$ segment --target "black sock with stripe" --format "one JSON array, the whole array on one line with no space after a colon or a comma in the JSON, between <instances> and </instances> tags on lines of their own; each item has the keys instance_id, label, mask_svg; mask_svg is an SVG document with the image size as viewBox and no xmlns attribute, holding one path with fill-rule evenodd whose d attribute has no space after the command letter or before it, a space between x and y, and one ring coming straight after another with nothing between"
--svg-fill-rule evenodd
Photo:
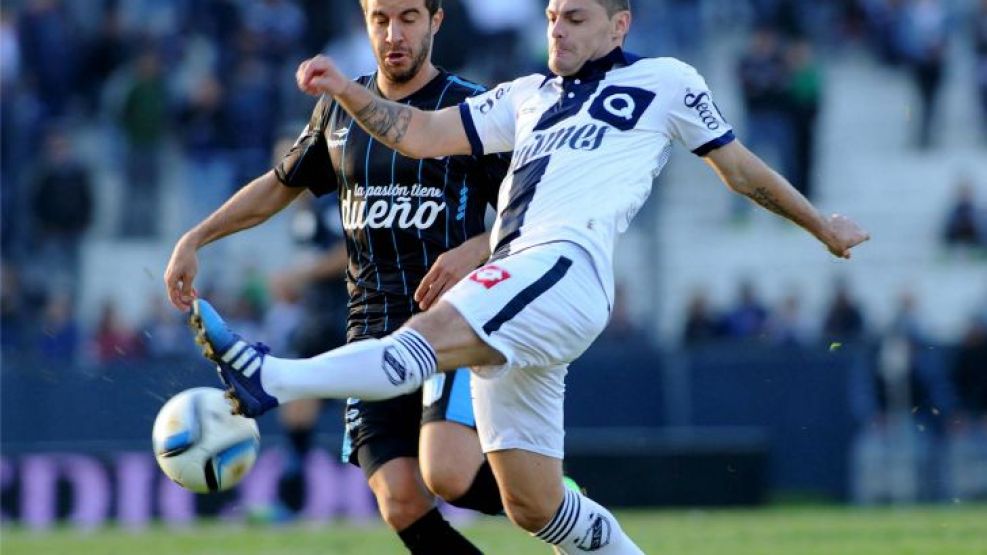
<instances>
[{"instance_id":1,"label":"black sock with stripe","mask_svg":"<svg viewBox=\"0 0 987 555\"><path fill-rule=\"evenodd\" d=\"M434 508L408 527L398 533L403 543L412 555L483 555L480 550L451 526L438 510Z\"/></svg>"}]
</instances>

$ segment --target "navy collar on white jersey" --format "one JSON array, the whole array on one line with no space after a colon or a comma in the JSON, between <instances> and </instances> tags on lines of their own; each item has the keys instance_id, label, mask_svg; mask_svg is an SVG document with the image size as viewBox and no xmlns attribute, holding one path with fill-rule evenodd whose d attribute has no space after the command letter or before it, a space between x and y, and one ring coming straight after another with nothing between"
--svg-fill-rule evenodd
<instances>
[{"instance_id":1,"label":"navy collar on white jersey","mask_svg":"<svg viewBox=\"0 0 987 555\"><path fill-rule=\"evenodd\" d=\"M618 46L608 54L600 58L588 61L573 75L562 78L564 82L570 82L577 79L584 81L601 80L607 72L617 67L622 67L631 65L643 57L625 51ZM542 85L560 76L550 73L543 82Z\"/></svg>"}]
</instances>

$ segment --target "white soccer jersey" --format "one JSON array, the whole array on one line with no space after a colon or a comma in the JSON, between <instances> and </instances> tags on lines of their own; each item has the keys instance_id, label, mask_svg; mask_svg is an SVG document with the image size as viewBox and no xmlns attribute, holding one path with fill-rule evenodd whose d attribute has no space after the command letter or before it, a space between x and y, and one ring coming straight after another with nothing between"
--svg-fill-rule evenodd
<instances>
[{"instance_id":1,"label":"white soccer jersey","mask_svg":"<svg viewBox=\"0 0 987 555\"><path fill-rule=\"evenodd\" d=\"M652 182L668 159L673 138L701 156L734 140L732 129L715 106L705 81L691 66L672 58L639 58L617 49L605 57L588 63L575 75L567 77L526 76L466 100L459 108L475 155L514 151L511 168L500 187L497 214L490 242L495 259L532 246L557 241L571 241L583 247L590 255L611 300L613 296L612 256L617 235L623 233L650 193Z\"/></svg>"}]
</instances>

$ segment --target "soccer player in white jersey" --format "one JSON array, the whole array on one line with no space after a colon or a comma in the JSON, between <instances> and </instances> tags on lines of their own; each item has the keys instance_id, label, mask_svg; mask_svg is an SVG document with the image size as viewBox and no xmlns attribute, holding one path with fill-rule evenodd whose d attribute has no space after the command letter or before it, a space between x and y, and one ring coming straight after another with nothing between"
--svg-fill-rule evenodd
<instances>
[{"instance_id":1,"label":"soccer player in white jersey","mask_svg":"<svg viewBox=\"0 0 987 555\"><path fill-rule=\"evenodd\" d=\"M716 107L704 80L688 65L671 58L641 59L621 50L632 19L628 0L549 0L547 8L550 76L528 75L467 100L457 107L429 113L377 97L339 73L331 59L320 56L300 64L296 77L304 93L331 95L370 133L386 145L415 158L514 151L511 169L500 188L497 220L491 236L491 261L447 291L439 303L388 337L352 344L307 360L278 359L232 332L206 301L195 301L191 320L207 356L215 361L239 412L253 417L283 402L312 397L383 399L415 390L428 376L465 366L474 367L473 400L479 437L498 481L507 514L514 523L565 553L629 554L642 552L623 532L611 513L584 495L564 489L562 479L564 378L568 364L583 352L606 325L613 295L612 255L614 243L649 194L652 181L667 160L670 144L677 141L707 161L731 189L805 228L837 257L850 258L852 248L870 238L864 230L843 215L823 216L784 179L741 145Z\"/></svg>"}]
</instances>

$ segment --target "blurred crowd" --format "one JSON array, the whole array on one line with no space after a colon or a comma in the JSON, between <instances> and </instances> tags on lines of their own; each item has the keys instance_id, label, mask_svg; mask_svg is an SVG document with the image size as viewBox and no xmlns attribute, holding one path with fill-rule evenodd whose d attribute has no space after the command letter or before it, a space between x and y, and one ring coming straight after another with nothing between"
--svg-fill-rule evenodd
<instances>
[{"instance_id":1,"label":"blurred crowd","mask_svg":"<svg viewBox=\"0 0 987 555\"><path fill-rule=\"evenodd\" d=\"M753 283L742 283L732 305L720 311L712 307L708 295L700 291L690 299L681 340L688 350L713 345L747 344L852 353L848 402L857 432L848 459L851 469L851 498L863 504L987 498L987 303L975 308L956 345L945 346L931 337L917 297L907 290L899 295L892 319L882 326L874 323L843 280L837 280L821 320L802 313L799 295L786 294L773 306L761 298Z\"/></svg>"},{"instance_id":2,"label":"blurred crowd","mask_svg":"<svg viewBox=\"0 0 987 555\"><path fill-rule=\"evenodd\" d=\"M297 133L312 103L294 90L292 76L297 61L320 50L332 54L351 75L373 70L357 0L138 0L27 0L6 3L0 14L0 122L4 139L0 144L4 346L72 354L85 339L127 335L110 300L96 323L76 323L75 300L79 297L81 245L96 224L123 240L167 241L174 231L162 229L162 204L165 194L179 195L184 227L200 220L240 186L269 168L271 147L279 136ZM700 64L713 28L719 29L739 17L750 26L748 46L737 55L735 67L744 107L746 143L790 177L794 185L811 198L817 116L825 89L824 71L815 51L859 43L884 63L911 72L924 102L916 133L916 145L927 149L934 144L934 116L951 30L971 25L986 122L987 118L987 0L978 0L972 20L960 22L939 0L846 0L836 3L808 3L791 0L637 0L636 26L653 32L633 34L629 48L650 55L671 54ZM439 64L490 84L543 66L541 6L539 0L445 0L446 22L434 51ZM797 298L790 298L772 319L753 305L712 326L692 313L686 342L712 335L757 335L762 325L781 341L798 341L803 334ZM969 179L958 185L956 202L944 219L944 242L983 248L987 221ZM99 188L114 180L121 185L115 206L100 206ZM160 349L128 337L120 350L130 353ZM155 300L139 329L167 316ZM95 349L109 358L119 349ZM695 299L694 311L702 311L703 299Z\"/></svg>"}]
</instances>

